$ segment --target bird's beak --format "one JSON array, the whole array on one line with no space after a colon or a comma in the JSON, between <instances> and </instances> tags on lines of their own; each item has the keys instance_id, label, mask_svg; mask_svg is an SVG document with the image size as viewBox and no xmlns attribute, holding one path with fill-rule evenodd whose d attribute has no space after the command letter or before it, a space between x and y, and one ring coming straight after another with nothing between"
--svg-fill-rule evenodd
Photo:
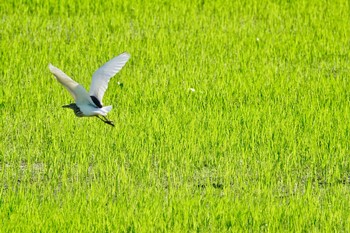
<instances>
[{"instance_id":1,"label":"bird's beak","mask_svg":"<svg viewBox=\"0 0 350 233\"><path fill-rule=\"evenodd\" d=\"M70 105L63 105L65 106L61 106L64 108L70 108Z\"/></svg>"}]
</instances>

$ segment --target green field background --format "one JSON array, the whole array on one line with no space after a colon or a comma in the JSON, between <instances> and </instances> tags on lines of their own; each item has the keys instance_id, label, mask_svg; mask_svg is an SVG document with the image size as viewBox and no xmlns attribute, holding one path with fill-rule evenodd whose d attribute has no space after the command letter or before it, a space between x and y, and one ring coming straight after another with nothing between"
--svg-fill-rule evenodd
<instances>
[{"instance_id":1,"label":"green field background","mask_svg":"<svg viewBox=\"0 0 350 233\"><path fill-rule=\"evenodd\" d=\"M0 232L350 232L350 88L349 75L350 27L349 0L277 1L196 0L188 1L125 1L73 0L49 1L1 0L0 8ZM47 68L51 62L88 89L92 73L105 62L124 51L131 53L131 58L121 72L112 79L103 102L114 107L108 116L117 126L113 128L94 118L77 118L71 110L62 109L62 105L73 102L72 97L54 78Z\"/></svg>"}]
</instances>

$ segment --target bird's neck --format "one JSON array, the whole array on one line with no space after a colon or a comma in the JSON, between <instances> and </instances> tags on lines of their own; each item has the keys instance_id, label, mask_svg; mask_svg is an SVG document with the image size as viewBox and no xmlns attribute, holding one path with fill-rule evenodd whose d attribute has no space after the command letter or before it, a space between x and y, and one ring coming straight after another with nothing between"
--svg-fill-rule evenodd
<instances>
[{"instance_id":1,"label":"bird's neck","mask_svg":"<svg viewBox=\"0 0 350 233\"><path fill-rule=\"evenodd\" d=\"M79 117L83 117L83 114L79 107L74 103L72 104L70 105L72 106L70 106L73 111L74 111L75 115Z\"/></svg>"}]
</instances>

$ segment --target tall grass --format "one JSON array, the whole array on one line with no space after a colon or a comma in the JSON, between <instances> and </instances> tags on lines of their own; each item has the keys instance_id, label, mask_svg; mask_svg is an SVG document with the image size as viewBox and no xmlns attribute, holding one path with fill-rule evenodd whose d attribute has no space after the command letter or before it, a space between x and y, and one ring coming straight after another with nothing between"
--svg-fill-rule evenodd
<instances>
[{"instance_id":1,"label":"tall grass","mask_svg":"<svg viewBox=\"0 0 350 233\"><path fill-rule=\"evenodd\" d=\"M349 179L350 171L349 153L350 119L349 48L349 2L344 0L332 1L154 1L9 1L0 2L0 94L1 129L0 158L0 229L5 232L53 231L172 232L203 232L270 231L274 232L329 231L350 231ZM92 74L101 64L124 51L131 53L132 58L118 75L112 79L103 102L115 106L109 116L116 124L115 129L93 118L76 118L73 113L60 107L73 101L70 95L50 74L47 65L53 63L88 89ZM122 89L118 81L124 84Z\"/></svg>"}]
</instances>

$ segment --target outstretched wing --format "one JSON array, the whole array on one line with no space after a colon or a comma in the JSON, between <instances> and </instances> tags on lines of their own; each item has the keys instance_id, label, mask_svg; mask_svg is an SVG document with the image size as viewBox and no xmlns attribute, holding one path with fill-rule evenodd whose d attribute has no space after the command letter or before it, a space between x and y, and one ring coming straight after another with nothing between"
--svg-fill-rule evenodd
<instances>
[{"instance_id":1,"label":"outstretched wing","mask_svg":"<svg viewBox=\"0 0 350 233\"><path fill-rule=\"evenodd\" d=\"M92 81L89 93L90 96L93 96L97 98L101 105L103 105L102 102L103 96L108 86L108 83L110 79L120 71L129 59L131 55L126 52L125 52L115 57L106 63L96 71L95 72L92 77Z\"/></svg>"},{"instance_id":2,"label":"outstretched wing","mask_svg":"<svg viewBox=\"0 0 350 233\"><path fill-rule=\"evenodd\" d=\"M58 82L60 82L71 94L75 100L76 104L80 104L91 103L95 105L92 101L90 97L84 87L79 84L72 79L62 71L56 67L51 64L49 64L49 68L50 72L54 75Z\"/></svg>"}]
</instances>

